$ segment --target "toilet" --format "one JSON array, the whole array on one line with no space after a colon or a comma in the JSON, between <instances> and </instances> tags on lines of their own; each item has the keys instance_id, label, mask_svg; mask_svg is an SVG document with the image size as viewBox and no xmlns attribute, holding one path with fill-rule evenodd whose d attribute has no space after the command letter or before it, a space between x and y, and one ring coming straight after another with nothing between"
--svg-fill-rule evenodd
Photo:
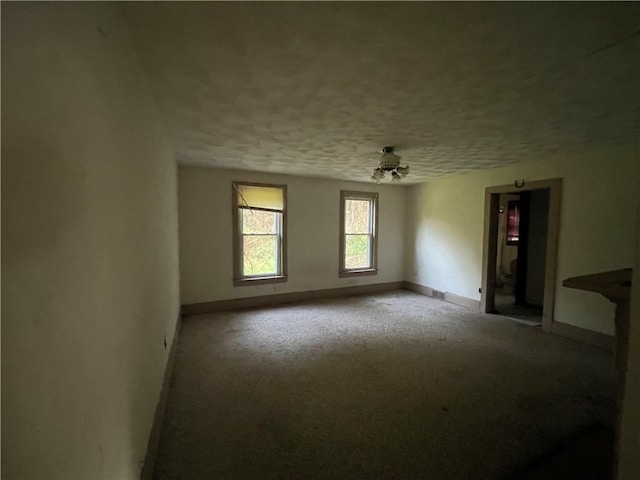
<instances>
[{"instance_id":1,"label":"toilet","mask_svg":"<svg viewBox=\"0 0 640 480\"><path fill-rule=\"evenodd\" d=\"M503 293L508 294L513 294L515 289L516 278L517 268L517 258L511 261L509 268L509 274L501 274L500 278L503 285Z\"/></svg>"}]
</instances>

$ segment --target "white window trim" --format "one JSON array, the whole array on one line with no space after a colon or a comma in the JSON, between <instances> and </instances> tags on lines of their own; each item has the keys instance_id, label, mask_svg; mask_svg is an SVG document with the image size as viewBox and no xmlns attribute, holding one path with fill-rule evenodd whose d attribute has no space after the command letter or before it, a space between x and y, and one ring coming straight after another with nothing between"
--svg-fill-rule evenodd
<instances>
[{"instance_id":1,"label":"white window trim","mask_svg":"<svg viewBox=\"0 0 640 480\"><path fill-rule=\"evenodd\" d=\"M366 275L376 275L378 271L378 228L379 206L379 197L378 193L341 190L340 201L340 229L339 252L339 277L348 277ZM345 202L352 199L367 200L371 202L370 216L371 214L371 234L370 263L371 267L367 268L347 269L345 265L346 240L345 223Z\"/></svg>"},{"instance_id":2,"label":"white window trim","mask_svg":"<svg viewBox=\"0 0 640 480\"><path fill-rule=\"evenodd\" d=\"M233 229L233 280L234 286L240 286L255 285L267 283L287 282L287 185L257 183L238 181L232 181L232 207ZM238 186L250 186L282 189L283 193L283 209L281 213L281 220L276 231L279 233L278 242L279 246L276 259L279 272L275 275L254 275L248 276L243 274L243 237L241 217L241 209L238 203Z\"/></svg>"}]
</instances>

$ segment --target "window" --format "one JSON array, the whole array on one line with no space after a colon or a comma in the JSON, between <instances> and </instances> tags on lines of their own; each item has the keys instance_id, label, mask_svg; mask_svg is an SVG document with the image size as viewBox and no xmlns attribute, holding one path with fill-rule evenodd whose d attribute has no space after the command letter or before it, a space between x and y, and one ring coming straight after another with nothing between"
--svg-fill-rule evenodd
<instances>
[{"instance_id":1,"label":"window","mask_svg":"<svg viewBox=\"0 0 640 480\"><path fill-rule=\"evenodd\" d=\"M520 206L519 202L518 200L508 201L507 216L507 226L506 245L518 245L519 237Z\"/></svg>"},{"instance_id":2,"label":"window","mask_svg":"<svg viewBox=\"0 0 640 480\"><path fill-rule=\"evenodd\" d=\"M340 249L340 276L364 275L377 273L377 231L378 197L377 193L341 191Z\"/></svg>"},{"instance_id":3,"label":"window","mask_svg":"<svg viewBox=\"0 0 640 480\"><path fill-rule=\"evenodd\" d=\"M286 281L286 185L253 184L237 182L233 182L233 192L234 246L234 285L241 285Z\"/></svg>"}]
</instances>

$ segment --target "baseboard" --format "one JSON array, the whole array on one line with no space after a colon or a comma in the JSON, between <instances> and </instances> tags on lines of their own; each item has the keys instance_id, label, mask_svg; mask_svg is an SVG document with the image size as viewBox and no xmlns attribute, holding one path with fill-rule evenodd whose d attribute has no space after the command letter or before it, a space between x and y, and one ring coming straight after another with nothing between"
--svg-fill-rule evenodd
<instances>
[{"instance_id":1,"label":"baseboard","mask_svg":"<svg viewBox=\"0 0 640 480\"><path fill-rule=\"evenodd\" d=\"M589 344L608 351L614 351L615 339L613 336L578 327L564 323L552 321L550 331L551 333ZM480 311L480 301L460 296L445 291L443 298L441 293L431 288L410 282L404 281L404 288L411 291L430 297L436 298L477 311Z\"/></svg>"},{"instance_id":2,"label":"baseboard","mask_svg":"<svg viewBox=\"0 0 640 480\"><path fill-rule=\"evenodd\" d=\"M393 282L353 286L338 288L276 294L224 300L187 304L182 306L182 313L186 316L212 313L220 311L234 310L301 302L336 297L371 294L386 291L396 290L404 288L404 282Z\"/></svg>"},{"instance_id":3,"label":"baseboard","mask_svg":"<svg viewBox=\"0 0 640 480\"><path fill-rule=\"evenodd\" d=\"M153 477L154 466L155 466L164 419L170 384L174 366L179 334L180 334L183 313L180 309L175 328L172 342L170 347L159 400L157 405L148 444L144 463L141 474L141 480L151 480Z\"/></svg>"},{"instance_id":4,"label":"baseboard","mask_svg":"<svg viewBox=\"0 0 640 480\"><path fill-rule=\"evenodd\" d=\"M480 301L476 300L466 297L460 296L446 291L445 296L445 301L464 307L476 312L480 312Z\"/></svg>"},{"instance_id":5,"label":"baseboard","mask_svg":"<svg viewBox=\"0 0 640 480\"><path fill-rule=\"evenodd\" d=\"M480 301L458 295L448 292L444 292L443 293L433 289L433 288L406 281L404 283L404 288L411 291L427 296L443 300L469 309L478 312L480 309Z\"/></svg>"},{"instance_id":6,"label":"baseboard","mask_svg":"<svg viewBox=\"0 0 640 480\"><path fill-rule=\"evenodd\" d=\"M417 284L411 282L405 281L403 285L404 289L412 291L428 297L433 297L433 290L429 287L424 286Z\"/></svg>"},{"instance_id":7,"label":"baseboard","mask_svg":"<svg viewBox=\"0 0 640 480\"><path fill-rule=\"evenodd\" d=\"M589 344L608 351L614 351L615 343L615 337L613 336L563 323L554 320L551 324L551 333L576 340L585 343Z\"/></svg>"}]
</instances>

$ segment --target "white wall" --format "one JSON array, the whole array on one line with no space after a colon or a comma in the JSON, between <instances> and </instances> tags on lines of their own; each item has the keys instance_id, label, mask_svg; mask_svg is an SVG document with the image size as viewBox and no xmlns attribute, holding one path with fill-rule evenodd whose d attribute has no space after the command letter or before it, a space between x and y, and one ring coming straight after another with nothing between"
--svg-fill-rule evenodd
<instances>
[{"instance_id":1,"label":"white wall","mask_svg":"<svg viewBox=\"0 0 640 480\"><path fill-rule=\"evenodd\" d=\"M577 155L569 155L502 168L469 173L410 187L408 193L405 280L474 299L480 299L483 224L484 218L484 193L485 187L512 184L516 178L528 181L559 177L563 178L558 258L555 320L597 331L613 334L614 305L598 295L562 287L562 280L573 276L630 267L633 263L634 245L634 225L638 193L639 160L636 146Z\"/></svg>"},{"instance_id":2,"label":"white wall","mask_svg":"<svg viewBox=\"0 0 640 480\"><path fill-rule=\"evenodd\" d=\"M170 346L179 308L178 281L176 165L115 5L102 4L2 4L2 478L118 479L139 478L168 355L162 343L165 335Z\"/></svg>"},{"instance_id":3,"label":"white wall","mask_svg":"<svg viewBox=\"0 0 640 480\"><path fill-rule=\"evenodd\" d=\"M403 280L403 267L406 189L398 186L369 184L261 173L181 166L179 170L179 216L181 275L181 298L183 304L289 292L296 292ZM288 200L288 281L284 283L233 287L231 181L241 181L286 184ZM338 278L339 214L341 189L379 192L379 236L378 275Z\"/></svg>"}]
</instances>

